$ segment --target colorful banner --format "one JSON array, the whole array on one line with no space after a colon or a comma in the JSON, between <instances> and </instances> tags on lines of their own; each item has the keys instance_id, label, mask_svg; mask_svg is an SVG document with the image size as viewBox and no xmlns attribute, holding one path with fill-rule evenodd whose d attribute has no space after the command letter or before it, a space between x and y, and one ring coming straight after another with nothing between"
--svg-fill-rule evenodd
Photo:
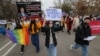
<instances>
[{"instance_id":1,"label":"colorful banner","mask_svg":"<svg viewBox=\"0 0 100 56\"><path fill-rule=\"evenodd\" d=\"M90 24L92 34L100 34L100 20L95 20L97 21L91 21Z\"/></svg>"},{"instance_id":2,"label":"colorful banner","mask_svg":"<svg viewBox=\"0 0 100 56\"><path fill-rule=\"evenodd\" d=\"M18 16L21 17L25 16L28 17L26 16L31 17L39 17L39 16L41 13L41 2L16 2L18 11Z\"/></svg>"},{"instance_id":3,"label":"colorful banner","mask_svg":"<svg viewBox=\"0 0 100 56\"><path fill-rule=\"evenodd\" d=\"M18 43L22 45L28 45L30 43L30 39L28 31L24 29L17 29L13 30L7 30L6 32L7 38L8 36L10 40L14 43Z\"/></svg>"},{"instance_id":4,"label":"colorful banner","mask_svg":"<svg viewBox=\"0 0 100 56\"><path fill-rule=\"evenodd\" d=\"M62 12L61 9L53 8L49 8L45 10L44 11L46 19L46 20L59 21L60 21L62 16Z\"/></svg>"}]
</instances>

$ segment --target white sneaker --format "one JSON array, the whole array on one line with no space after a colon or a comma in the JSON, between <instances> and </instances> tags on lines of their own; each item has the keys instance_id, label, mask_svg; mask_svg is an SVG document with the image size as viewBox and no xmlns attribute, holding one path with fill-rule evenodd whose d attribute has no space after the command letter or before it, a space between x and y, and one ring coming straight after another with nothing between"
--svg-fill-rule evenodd
<instances>
[{"instance_id":1,"label":"white sneaker","mask_svg":"<svg viewBox=\"0 0 100 56\"><path fill-rule=\"evenodd\" d=\"M24 52L20 52L21 56Z\"/></svg>"},{"instance_id":2,"label":"white sneaker","mask_svg":"<svg viewBox=\"0 0 100 56\"><path fill-rule=\"evenodd\" d=\"M75 45L71 44L69 50L73 50L73 46Z\"/></svg>"}]
</instances>

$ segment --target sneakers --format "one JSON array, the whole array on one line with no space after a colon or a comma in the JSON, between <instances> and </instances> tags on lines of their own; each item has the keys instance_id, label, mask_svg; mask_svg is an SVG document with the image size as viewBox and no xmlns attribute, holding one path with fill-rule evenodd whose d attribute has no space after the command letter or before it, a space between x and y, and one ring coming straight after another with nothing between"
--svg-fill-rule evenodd
<instances>
[{"instance_id":1,"label":"sneakers","mask_svg":"<svg viewBox=\"0 0 100 56\"><path fill-rule=\"evenodd\" d=\"M20 52L21 56L24 52Z\"/></svg>"},{"instance_id":2,"label":"sneakers","mask_svg":"<svg viewBox=\"0 0 100 56\"><path fill-rule=\"evenodd\" d=\"M66 32L70 35L71 34L70 31L68 31Z\"/></svg>"},{"instance_id":3,"label":"sneakers","mask_svg":"<svg viewBox=\"0 0 100 56\"><path fill-rule=\"evenodd\" d=\"M69 49L69 50L73 50L73 46L74 46L72 43Z\"/></svg>"},{"instance_id":4,"label":"sneakers","mask_svg":"<svg viewBox=\"0 0 100 56\"><path fill-rule=\"evenodd\" d=\"M37 53L41 52L40 51L40 49L36 50Z\"/></svg>"},{"instance_id":5,"label":"sneakers","mask_svg":"<svg viewBox=\"0 0 100 56\"><path fill-rule=\"evenodd\" d=\"M38 54L40 51L37 51Z\"/></svg>"}]
</instances>

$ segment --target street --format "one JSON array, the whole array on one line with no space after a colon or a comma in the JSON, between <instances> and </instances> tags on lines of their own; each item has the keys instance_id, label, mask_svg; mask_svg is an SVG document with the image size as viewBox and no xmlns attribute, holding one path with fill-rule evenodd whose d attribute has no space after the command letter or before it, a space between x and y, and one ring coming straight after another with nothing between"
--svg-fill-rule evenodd
<instances>
[{"instance_id":1,"label":"street","mask_svg":"<svg viewBox=\"0 0 100 56\"><path fill-rule=\"evenodd\" d=\"M40 40L40 52L38 53L36 53L35 47L31 44L27 46L25 46L25 51L23 55L20 54L20 50L21 46L20 44L15 44L11 42L8 38L1 35L0 36L0 56L47 56L47 50L45 46L45 35L42 34L44 33L40 33L40 38L39 36ZM68 36L67 32L59 32L55 33L57 34L57 43L58 41L57 50L57 56L82 56L81 53L82 55L81 48L78 48L80 49L70 51L69 48L72 43L74 43L74 37L75 39L74 34L72 31L70 36L69 34ZM89 56L100 56L100 35L95 35L98 37L96 39L90 42L89 49Z\"/></svg>"}]
</instances>

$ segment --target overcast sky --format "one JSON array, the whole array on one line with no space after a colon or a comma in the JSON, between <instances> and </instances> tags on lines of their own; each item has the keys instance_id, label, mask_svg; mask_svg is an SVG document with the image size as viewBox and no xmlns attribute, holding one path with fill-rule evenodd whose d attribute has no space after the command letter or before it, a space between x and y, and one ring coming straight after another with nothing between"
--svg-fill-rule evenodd
<instances>
[{"instance_id":1,"label":"overcast sky","mask_svg":"<svg viewBox=\"0 0 100 56\"><path fill-rule=\"evenodd\" d=\"M42 9L48 8L49 7L53 7L54 3L55 0L41 0L42 4Z\"/></svg>"}]
</instances>

